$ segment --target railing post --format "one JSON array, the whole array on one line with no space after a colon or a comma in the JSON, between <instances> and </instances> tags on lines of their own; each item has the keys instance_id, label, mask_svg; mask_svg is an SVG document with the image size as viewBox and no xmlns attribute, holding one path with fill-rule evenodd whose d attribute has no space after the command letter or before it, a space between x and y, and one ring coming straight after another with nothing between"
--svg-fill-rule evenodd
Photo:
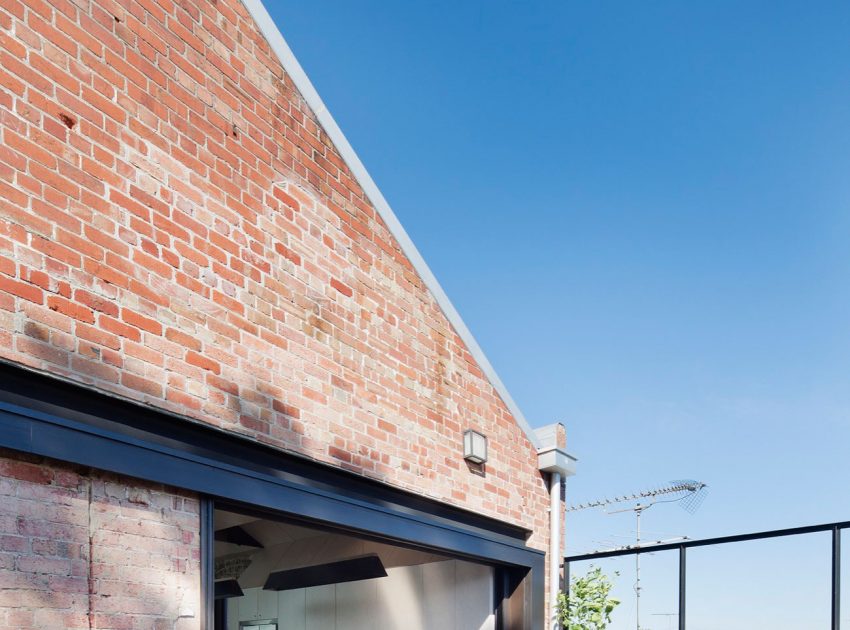
<instances>
[{"instance_id":1,"label":"railing post","mask_svg":"<svg viewBox=\"0 0 850 630\"><path fill-rule=\"evenodd\" d=\"M832 575L831 608L831 626L832 630L840 630L840 605L841 595L840 590L841 568L841 530L838 526L834 526L832 530Z\"/></svg>"},{"instance_id":2,"label":"railing post","mask_svg":"<svg viewBox=\"0 0 850 630\"><path fill-rule=\"evenodd\" d=\"M679 630L686 630L686 546L679 546L679 597L678 626Z\"/></svg>"}]
</instances>

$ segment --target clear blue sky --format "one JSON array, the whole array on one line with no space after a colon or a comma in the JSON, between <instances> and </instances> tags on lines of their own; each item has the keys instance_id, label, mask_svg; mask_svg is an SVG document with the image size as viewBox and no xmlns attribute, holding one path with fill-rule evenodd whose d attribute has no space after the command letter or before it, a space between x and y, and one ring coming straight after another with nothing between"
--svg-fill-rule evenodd
<instances>
[{"instance_id":1,"label":"clear blue sky","mask_svg":"<svg viewBox=\"0 0 850 630\"><path fill-rule=\"evenodd\" d=\"M659 506L645 516L647 530L698 537L850 518L850 148L850 4L843 2L597 2L586 0L410 2L315 0L267 4L314 84L527 417L536 425L562 420L581 468L567 490L575 501L637 490L681 477L708 481L712 494L694 517L672 506ZM631 518L584 513L570 519L570 546L576 552L631 535ZM643 622L664 630L665 617Z\"/></svg>"}]
</instances>

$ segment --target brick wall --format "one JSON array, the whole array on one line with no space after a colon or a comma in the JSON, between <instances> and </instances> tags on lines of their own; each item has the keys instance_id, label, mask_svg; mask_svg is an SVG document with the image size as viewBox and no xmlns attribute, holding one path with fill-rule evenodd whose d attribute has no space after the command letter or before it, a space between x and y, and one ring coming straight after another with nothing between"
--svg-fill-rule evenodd
<instances>
[{"instance_id":1,"label":"brick wall","mask_svg":"<svg viewBox=\"0 0 850 630\"><path fill-rule=\"evenodd\" d=\"M0 450L0 629L77 630L90 628L124 630L146 629L193 630L200 628L199 588L200 584L198 500L184 492ZM179 616L190 612L195 616Z\"/></svg>"},{"instance_id":2,"label":"brick wall","mask_svg":"<svg viewBox=\"0 0 850 630\"><path fill-rule=\"evenodd\" d=\"M546 491L530 444L382 222L238 0L4 0L0 8L0 357L160 407L417 492L534 529L533 545L546 545ZM484 471L470 470L461 458L461 433L471 425L489 435L491 460Z\"/></svg>"}]
</instances>

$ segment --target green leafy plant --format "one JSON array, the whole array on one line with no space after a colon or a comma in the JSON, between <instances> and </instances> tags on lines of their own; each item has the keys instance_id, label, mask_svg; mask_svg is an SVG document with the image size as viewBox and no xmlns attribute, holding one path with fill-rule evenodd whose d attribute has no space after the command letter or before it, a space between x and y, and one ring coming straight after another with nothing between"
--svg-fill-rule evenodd
<instances>
[{"instance_id":1,"label":"green leafy plant","mask_svg":"<svg viewBox=\"0 0 850 630\"><path fill-rule=\"evenodd\" d=\"M558 600L558 619L562 630L604 630L611 622L611 613L620 604L619 600L610 596L613 585L612 579L605 575L600 568L591 566L584 576L575 576L570 580L569 594L559 593Z\"/></svg>"}]
</instances>

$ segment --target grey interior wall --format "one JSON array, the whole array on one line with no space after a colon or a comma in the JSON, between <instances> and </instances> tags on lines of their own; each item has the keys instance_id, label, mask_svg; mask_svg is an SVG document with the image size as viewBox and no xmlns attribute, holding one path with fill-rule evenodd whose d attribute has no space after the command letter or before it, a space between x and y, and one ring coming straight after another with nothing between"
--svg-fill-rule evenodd
<instances>
[{"instance_id":1,"label":"grey interior wall","mask_svg":"<svg viewBox=\"0 0 850 630\"><path fill-rule=\"evenodd\" d=\"M276 618L279 630L495 630L493 610L494 571L491 567L455 560L449 560L387 569L388 576L383 578L274 593L257 588L246 589L243 597L228 600L228 630L239 630L240 622Z\"/></svg>"}]
</instances>

